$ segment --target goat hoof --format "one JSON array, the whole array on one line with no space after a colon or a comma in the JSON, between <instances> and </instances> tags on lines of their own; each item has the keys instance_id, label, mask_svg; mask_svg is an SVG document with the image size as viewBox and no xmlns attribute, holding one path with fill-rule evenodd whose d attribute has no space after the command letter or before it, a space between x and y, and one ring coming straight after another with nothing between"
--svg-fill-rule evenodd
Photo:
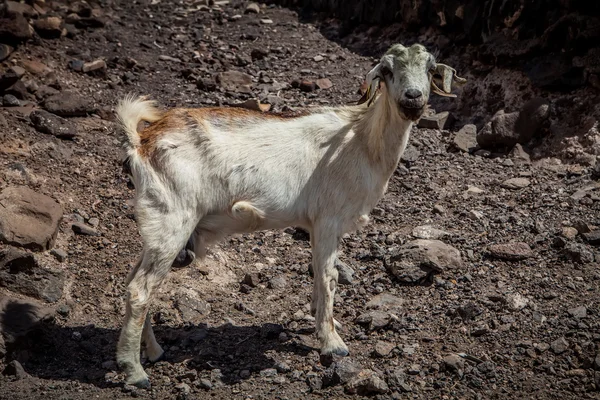
<instances>
[{"instance_id":1,"label":"goat hoof","mask_svg":"<svg viewBox=\"0 0 600 400\"><path fill-rule=\"evenodd\" d=\"M172 265L173 268L182 268L187 266L191 264L195 259L195 254L192 250L185 248L179 252L179 253L174 261Z\"/></svg>"},{"instance_id":2,"label":"goat hoof","mask_svg":"<svg viewBox=\"0 0 600 400\"><path fill-rule=\"evenodd\" d=\"M349 350L345 348L336 348L332 350L332 354L342 357L350 356L349 355Z\"/></svg>"},{"instance_id":3,"label":"goat hoof","mask_svg":"<svg viewBox=\"0 0 600 400\"><path fill-rule=\"evenodd\" d=\"M157 357L153 358L149 357L148 360L152 363L156 363L162 361L166 361L167 357L166 358L166 354L164 351Z\"/></svg>"},{"instance_id":4,"label":"goat hoof","mask_svg":"<svg viewBox=\"0 0 600 400\"><path fill-rule=\"evenodd\" d=\"M148 378L144 378L146 379L139 380L128 384L136 387L140 389L150 389L151 386L150 381Z\"/></svg>"}]
</instances>

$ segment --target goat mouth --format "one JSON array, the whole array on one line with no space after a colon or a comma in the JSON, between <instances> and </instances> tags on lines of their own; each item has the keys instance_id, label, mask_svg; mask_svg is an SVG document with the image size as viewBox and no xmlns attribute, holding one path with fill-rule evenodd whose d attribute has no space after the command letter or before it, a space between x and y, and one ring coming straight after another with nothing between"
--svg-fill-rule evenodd
<instances>
[{"instance_id":1,"label":"goat mouth","mask_svg":"<svg viewBox=\"0 0 600 400\"><path fill-rule=\"evenodd\" d=\"M417 121L422 115L425 109L425 106L415 107L411 105L404 105L400 104L399 106L399 110L402 116L412 121Z\"/></svg>"}]
</instances>

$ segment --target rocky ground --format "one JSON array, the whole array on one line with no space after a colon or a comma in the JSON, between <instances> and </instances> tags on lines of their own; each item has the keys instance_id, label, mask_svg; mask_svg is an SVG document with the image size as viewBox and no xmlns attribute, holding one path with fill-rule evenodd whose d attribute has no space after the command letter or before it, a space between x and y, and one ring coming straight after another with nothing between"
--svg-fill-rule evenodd
<instances>
[{"instance_id":1,"label":"rocky ground","mask_svg":"<svg viewBox=\"0 0 600 400\"><path fill-rule=\"evenodd\" d=\"M380 31L338 38L335 21L308 21L289 9L231 1L151 1L5 3L0 24L0 241L0 399L174 398L259 399L339 398L422 399L600 399L600 332L598 323L600 292L600 187L597 161L599 138L594 113L585 111L597 99L593 87L560 94L538 90L521 72L493 69L467 60L469 53L447 44L441 54L469 80L456 99L432 99L432 115L421 120L384 199L372 213L373 222L364 230L344 237L340 252L341 286L335 302L336 318L345 326L341 333L352 353L344 360L320 360L310 311L310 250L307 233L292 228L233 237L212 250L206 263L174 271L151 310L158 339L167 351L167 361L145 365L153 385L151 391L125 386L113 359L122 317L125 275L142 248L131 208L133 194L121 165L120 137L112 113L117 100L127 93L150 94L162 107L224 105L293 112L304 106L349 104L357 100L364 75L372 67L373 40L381 47L398 38ZM441 39L426 30L412 39L438 46Z\"/></svg>"}]
</instances>

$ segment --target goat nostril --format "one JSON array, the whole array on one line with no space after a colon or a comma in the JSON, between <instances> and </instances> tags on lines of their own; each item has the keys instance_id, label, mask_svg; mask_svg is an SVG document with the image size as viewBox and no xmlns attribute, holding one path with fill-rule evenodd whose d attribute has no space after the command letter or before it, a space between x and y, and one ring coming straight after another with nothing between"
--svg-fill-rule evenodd
<instances>
[{"instance_id":1,"label":"goat nostril","mask_svg":"<svg viewBox=\"0 0 600 400\"><path fill-rule=\"evenodd\" d=\"M420 90L416 89L408 89L405 94L405 96L409 99L417 99L421 97L422 96L422 92Z\"/></svg>"}]
</instances>

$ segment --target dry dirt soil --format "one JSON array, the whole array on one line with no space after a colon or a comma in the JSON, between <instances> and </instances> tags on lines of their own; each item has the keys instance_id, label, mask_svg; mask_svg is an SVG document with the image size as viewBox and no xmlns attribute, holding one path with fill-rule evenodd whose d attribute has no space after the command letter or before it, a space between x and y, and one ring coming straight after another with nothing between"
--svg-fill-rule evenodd
<instances>
[{"instance_id":1,"label":"dry dirt soil","mask_svg":"<svg viewBox=\"0 0 600 400\"><path fill-rule=\"evenodd\" d=\"M257 97L277 111L293 111L306 106L351 104L360 97L358 90L374 60L326 38L316 22L300 19L294 10L263 6L258 14L245 12L245 1L205 6L200 1L101 1L92 12L80 2L44 4L46 11L68 22L61 38L49 38L40 26L31 39L19 43L0 67L3 74L13 67L21 67L23 88L13 90L17 101L5 95L0 112L0 190L23 185L58 200L64 212L53 251L35 252L36 277L53 270L60 278L51 281L53 294L30 300L31 293L6 278L0 291L5 300L28 305L20 311L4 307L0 320L6 327L24 318L27 332L6 341L0 364L0 399L106 399L134 397L164 399L302 399L307 398L452 399L600 399L599 260L600 190L593 165L565 164L553 159L529 159L525 152L473 154L455 149L455 131L413 127L410 145L367 229L343 237L339 258L354 275L339 287L334 310L351 353L347 360L320 360L309 308L311 284L308 234L294 228L231 237L212 249L205 263L174 270L151 308L157 338L166 350L166 361L144 364L153 385L149 391L125 386L114 361L116 343L124 311L124 280L142 247L133 214L133 195L121 165L120 133L113 117L115 103L126 93L151 95L162 107L228 105ZM401 246L411 246L416 239L438 239L459 251L461 260L446 264L440 273L410 267L395 274L387 267ZM70 140L40 132L31 121L32 108L71 116L64 123L77 132ZM234 70L243 72L247 87L225 74L215 81L214 74ZM50 317L37 322L40 313Z\"/></svg>"}]
</instances>

